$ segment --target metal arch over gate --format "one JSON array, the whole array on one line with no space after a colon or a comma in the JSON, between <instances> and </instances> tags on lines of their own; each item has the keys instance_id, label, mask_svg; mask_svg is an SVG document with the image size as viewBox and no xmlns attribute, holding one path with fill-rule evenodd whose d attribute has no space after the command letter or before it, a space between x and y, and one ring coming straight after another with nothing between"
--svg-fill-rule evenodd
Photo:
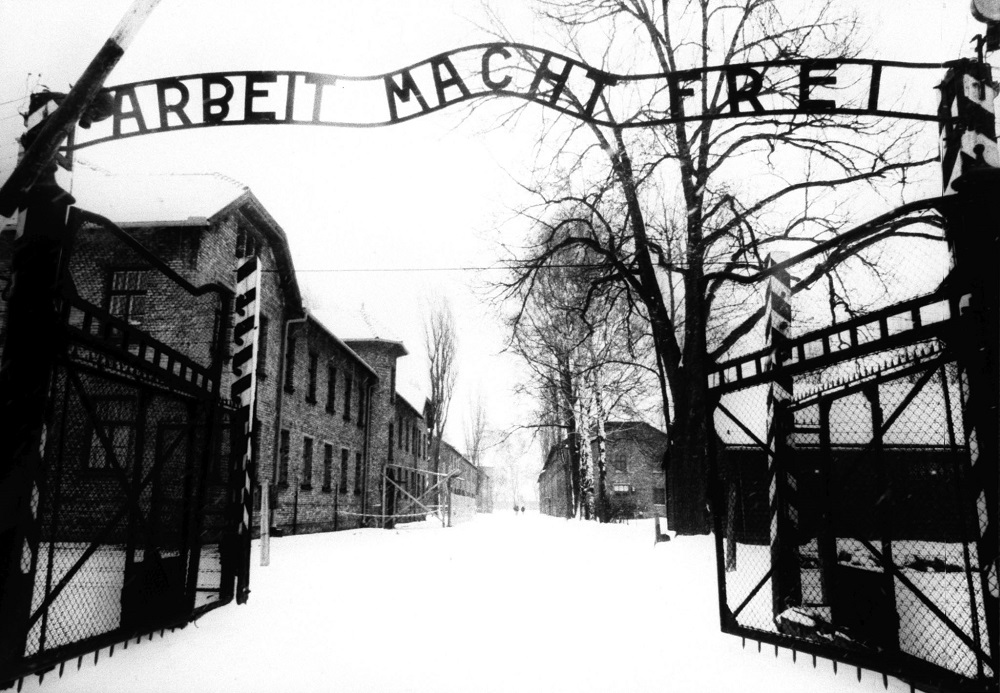
<instances>
[{"instance_id":1,"label":"metal arch over gate","mask_svg":"<svg viewBox=\"0 0 1000 693\"><path fill-rule=\"evenodd\" d=\"M239 71L189 74L110 86L110 121L94 125L89 133L79 133L69 149L79 149L106 141L153 133L219 126L292 124L343 127L379 127L404 122L469 100L490 96L514 97L534 102L590 124L628 128L640 128L682 122L753 116L827 113L937 121L950 117L919 103L898 103L882 96L886 92L894 93L912 74L947 68L945 64L851 59L803 59L747 63L655 74L621 75L604 72L564 55L519 43L487 43L456 49L386 74L360 77L296 71ZM720 112L699 113L694 85L707 76L725 86L727 97ZM652 99L642 115L632 118L615 106L623 87L648 89Z\"/></svg>"},{"instance_id":2,"label":"metal arch over gate","mask_svg":"<svg viewBox=\"0 0 1000 693\"><path fill-rule=\"evenodd\" d=\"M710 385L719 411L750 439L764 459L741 467L732 462L742 451L716 440L717 467L729 490L715 494L716 508L765 508L759 523L716 512L723 630L921 680L995 684L997 673L997 427L996 356L981 347L996 344L997 299L980 285L959 287L958 280L943 293L867 317L871 324L837 325L835 331L786 340L778 328L767 351L721 365ZM132 575L141 587L170 584L174 557L150 523L143 495L159 469L167 468L200 427L190 423L158 433L151 476L129 477L117 458L116 430L133 424L116 417L114 392L105 403L93 400L80 373L64 375L67 318L60 310L74 302L52 290L63 269L67 201L51 177L60 145L70 137L65 152L124 137L195 128L248 124L304 124L373 128L399 123L481 96L507 96L531 101L593 125L627 129L723 118L810 114L903 118L940 123L945 191L971 199L947 211L962 237L953 238L957 267L982 283L997 264L996 214L981 213L998 186L995 175L998 161L992 118L992 86L988 65L964 60L940 65L842 59L776 61L643 75L614 75L551 51L517 43L490 43L453 50L384 75L354 77L292 71L243 71L193 74L101 88L125 48L136 24L125 20L68 94L50 96L60 106L38 125L22 161L0 190L0 215L26 208L29 222L11 301L11 337L5 351L5 387L24 385L25 412L7 407L20 432L1 436L7 486L17 486L17 503L0 526L0 611L43 614L0 624L0 662L24 663L27 618L39 624L73 576L67 572L38 605L30 599L45 537L41 478L50 471L41 457L48 381L62 382L64 396L78 399L108 464L127 493L119 512L146 541L138 562L153 559L148 572L135 567L137 544L131 543ZM949 475L956 521L930 539L925 528L907 527L905 537L893 523L902 466L887 434L935 378L939 378L948 446L922 461ZM967 603L962 621L902 565L894 543L940 541L959 545L957 563ZM147 365L136 362L132 348L160 347L91 306L77 306L87 326L102 325L123 340L95 376L155 390ZM932 112L894 103L893 78L949 68L941 107ZM771 386L766 443L724 398L745 391L750 380ZM183 607L132 618L84 643L91 645L164 622L190 607L195 544L189 543ZM817 423L809 422L821 495L818 517L807 509L799 435L801 412L815 410ZM834 411L845 400L866 414L870 438L852 451L832 438ZM853 526L838 516L829 494L850 485L854 473L867 474L853 502L868 513ZM886 358L873 370L832 385L818 371L879 353ZM712 77L727 96L718 112L698 113L695 89L701 77ZM759 574L733 588L746 562L738 557L762 535L769 546ZM242 510L248 503L243 466L224 495ZM624 86L638 87L646 99L638 117L620 102ZM944 645L934 646L910 636L929 622L937 623ZM906 311L914 327L901 336L886 329L895 311ZM950 318L926 324L922 310L944 300ZM796 376L815 378L821 387L796 400ZM194 373L182 358L169 358L171 376ZM210 431L225 417L221 407L189 411L212 412ZM899 398L887 416L882 404L888 387ZM843 597L863 595L870 618ZM95 124L87 136L75 136L81 116ZM136 0L147 15L157 0ZM769 581L772 599L756 603ZM42 353L31 353L33 327ZM875 339L861 338L862 327L875 331ZM986 386L968 374L986 373ZM762 479L737 473L755 468ZM217 592L230 596L227 578ZM849 348L832 348L845 335ZM822 354L805 356L817 343ZM123 605L138 598L122 594Z\"/></svg>"}]
</instances>

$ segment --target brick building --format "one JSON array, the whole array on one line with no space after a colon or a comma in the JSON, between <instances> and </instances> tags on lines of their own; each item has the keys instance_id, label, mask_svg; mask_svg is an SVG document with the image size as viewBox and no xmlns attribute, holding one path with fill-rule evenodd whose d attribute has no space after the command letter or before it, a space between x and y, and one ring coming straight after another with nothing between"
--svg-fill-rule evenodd
<instances>
[{"instance_id":1,"label":"brick building","mask_svg":"<svg viewBox=\"0 0 1000 693\"><path fill-rule=\"evenodd\" d=\"M79 296L207 366L220 339L232 345L232 323L219 329L220 308L208 298L186 294L164 275L163 266L197 287L213 284L235 289L235 264L241 258L257 254L261 268L255 430L253 444L257 480L270 485L270 527L288 533L327 531L377 522L383 511L383 474L386 464L427 471L428 435L421 411L396 392L396 362L408 352L402 343L375 337L341 340L304 308L284 231L249 190L222 176L133 176L126 180L112 177L90 190L81 185L76 192L79 206L107 217L128 235L121 238L98 224L86 224L77 234L72 256L72 276ZM107 416L119 418L125 441L135 438L127 423L134 404L107 402ZM0 280L9 277L13 227L0 232ZM222 392L228 394L233 380L229 357L224 363ZM408 471L406 481L416 492L428 480ZM6 303L0 300L0 349L4 341ZM100 483L98 475L84 475L85 483ZM254 532L259 531L259 513L254 513Z\"/></svg>"},{"instance_id":2,"label":"brick building","mask_svg":"<svg viewBox=\"0 0 1000 693\"><path fill-rule=\"evenodd\" d=\"M270 473L261 473L259 478L274 482L272 525L297 533L331 530L356 525L367 510L368 488L371 484L368 460L369 413L372 393L378 382L376 371L348 346L307 313L304 318L287 320L281 367L279 404L273 426L261 419L262 435L270 428L276 436L276 454L271 460Z\"/></svg>"},{"instance_id":3,"label":"brick building","mask_svg":"<svg viewBox=\"0 0 1000 693\"><path fill-rule=\"evenodd\" d=\"M450 483L451 495L451 519L453 523L461 522L470 519L477 512L481 512L478 496L478 488L482 471L446 441L442 441L440 459L440 472L444 474L456 474Z\"/></svg>"},{"instance_id":4,"label":"brick building","mask_svg":"<svg viewBox=\"0 0 1000 693\"><path fill-rule=\"evenodd\" d=\"M611 507L620 515L646 517L666 514L666 488L664 461L668 445L666 434L644 422L638 421L618 422L610 421L605 424L606 452L606 490ZM572 484L570 439L565 439L550 449L538 478L540 509L542 513L562 517L572 517ZM592 441L592 451L596 473L597 443Z\"/></svg>"}]
</instances>

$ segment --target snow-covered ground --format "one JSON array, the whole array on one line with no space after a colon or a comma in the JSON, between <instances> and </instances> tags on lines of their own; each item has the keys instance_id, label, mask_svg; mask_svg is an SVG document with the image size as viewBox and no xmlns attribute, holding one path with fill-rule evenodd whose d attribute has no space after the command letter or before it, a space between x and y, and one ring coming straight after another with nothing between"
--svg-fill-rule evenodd
<instances>
[{"instance_id":1,"label":"snow-covered ground","mask_svg":"<svg viewBox=\"0 0 1000 693\"><path fill-rule=\"evenodd\" d=\"M537 516L497 513L448 529L429 522L388 531L371 529L273 539L270 566L261 569L255 541L250 603L218 609L182 630L116 650L112 659L105 648L97 665L88 656L80 670L71 662L62 680L50 673L39 686L37 676L24 681L24 691L254 693L258 691L415 692L617 693L734 691L778 693L884 691L881 676L865 670L859 684L854 667L840 666L838 675L826 659L813 668L812 658L758 646L719 633L713 546L711 537L681 538L654 546L652 520L622 525L602 525ZM890 678L889 691L904 693L910 686Z\"/></svg>"}]
</instances>

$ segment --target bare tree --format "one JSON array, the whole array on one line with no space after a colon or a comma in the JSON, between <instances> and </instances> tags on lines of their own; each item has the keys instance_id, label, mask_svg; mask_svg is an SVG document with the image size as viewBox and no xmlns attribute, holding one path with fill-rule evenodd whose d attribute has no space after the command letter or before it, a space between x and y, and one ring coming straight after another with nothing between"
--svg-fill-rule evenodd
<instances>
[{"instance_id":1,"label":"bare tree","mask_svg":"<svg viewBox=\"0 0 1000 693\"><path fill-rule=\"evenodd\" d=\"M429 405L430 419L427 423L431 433L431 452L434 472L440 472L441 446L457 377L457 336L454 317L447 299L441 299L431 307L424 326L425 347L428 357L428 371L431 393Z\"/></svg>"},{"instance_id":2,"label":"bare tree","mask_svg":"<svg viewBox=\"0 0 1000 693\"><path fill-rule=\"evenodd\" d=\"M522 262L515 294L522 298L535 288L537 278L570 248L586 248L602 265L590 280L595 288L614 284L622 288L647 321L662 385L663 410L671 435L671 527L682 534L708 532L707 441L711 430L707 396L708 366L751 329L753 320L732 331L735 316L745 316L746 293L725 280L745 271L760 269L770 248L780 241L820 242L835 234L856 207L846 203L863 186L881 195L905 182L908 170L936 160L931 152L913 153L915 127L868 117L840 117L819 108L795 115L678 122L658 129L626 128L629 119L684 117L685 99L673 100L668 113L661 94L637 81L632 112L616 121L603 93L596 107L611 127L561 119L547 124L544 136L562 137L529 187L538 194L538 206L524 212L549 230L549 242L537 244L532 252L517 254ZM857 18L838 13L834 0L790 4L771 0L535 0L538 15L569 52L607 73L634 73L637 66L664 73L774 59L836 59L859 55ZM702 70L688 74L700 113L709 118L731 112L730 87L722 70ZM795 102L800 85L797 80L769 81L761 93ZM812 282L835 269L834 256L852 257L855 251L847 245L831 255ZM568 98L583 103L567 85ZM509 38L498 23L498 36Z\"/></svg>"},{"instance_id":3,"label":"bare tree","mask_svg":"<svg viewBox=\"0 0 1000 693\"><path fill-rule=\"evenodd\" d=\"M566 248L558 254L559 261L538 274L528 286L516 276L509 282L500 282L501 296L509 300L517 297L518 310L512 322L511 348L528 364L532 379L523 388L540 403L535 425L542 430L543 455L556 446L566 443L569 462L569 499L574 515L587 519L602 518L606 507L604 425L609 413L624 414L630 418L645 418L637 413L656 379L646 323L634 314L636 306L620 299L628 294L612 284L596 289L592 283L594 259L585 247Z\"/></svg>"},{"instance_id":4,"label":"bare tree","mask_svg":"<svg viewBox=\"0 0 1000 693\"><path fill-rule=\"evenodd\" d=\"M468 412L469 416L465 421L464 437L466 454L471 462L476 466L480 466L482 457L487 441L487 417L486 410L481 392L477 392L476 396L470 403Z\"/></svg>"}]
</instances>

